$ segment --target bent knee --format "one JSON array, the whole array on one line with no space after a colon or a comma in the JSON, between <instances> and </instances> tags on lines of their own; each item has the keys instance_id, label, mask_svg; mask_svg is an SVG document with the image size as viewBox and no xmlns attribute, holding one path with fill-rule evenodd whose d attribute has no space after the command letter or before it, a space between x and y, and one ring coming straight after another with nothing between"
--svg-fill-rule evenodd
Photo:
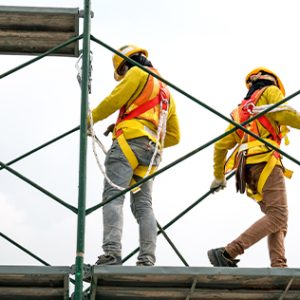
<instances>
[{"instance_id":1,"label":"bent knee","mask_svg":"<svg viewBox=\"0 0 300 300\"><path fill-rule=\"evenodd\" d=\"M273 225L274 229L274 231L278 231L276 230L287 228L288 216L288 210L285 208L279 208L281 209L275 208L277 209L272 209L267 212L267 214L270 220Z\"/></svg>"}]
</instances>

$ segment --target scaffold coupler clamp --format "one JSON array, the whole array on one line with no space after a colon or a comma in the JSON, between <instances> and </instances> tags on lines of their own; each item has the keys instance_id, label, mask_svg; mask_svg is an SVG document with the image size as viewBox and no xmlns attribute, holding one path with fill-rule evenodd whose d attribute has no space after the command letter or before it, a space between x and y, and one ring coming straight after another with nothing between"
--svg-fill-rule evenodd
<instances>
[{"instance_id":1,"label":"scaffold coupler clamp","mask_svg":"<svg viewBox=\"0 0 300 300\"><path fill-rule=\"evenodd\" d=\"M84 10L82 9L78 11L78 14L79 18L84 18ZM92 11L90 11L90 17L93 18L94 16L94 12Z\"/></svg>"},{"instance_id":2,"label":"scaffold coupler clamp","mask_svg":"<svg viewBox=\"0 0 300 300\"><path fill-rule=\"evenodd\" d=\"M82 277L84 281L87 281L91 279L92 268L90 264L83 264L83 275ZM76 265L72 265L71 267L70 274L75 275L76 269Z\"/></svg>"}]
</instances>

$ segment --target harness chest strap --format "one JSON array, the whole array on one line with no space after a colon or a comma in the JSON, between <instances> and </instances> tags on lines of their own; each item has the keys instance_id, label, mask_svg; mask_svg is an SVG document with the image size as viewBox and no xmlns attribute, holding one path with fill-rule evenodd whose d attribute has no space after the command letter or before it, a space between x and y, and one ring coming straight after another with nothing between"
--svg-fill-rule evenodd
<instances>
[{"instance_id":1,"label":"harness chest strap","mask_svg":"<svg viewBox=\"0 0 300 300\"><path fill-rule=\"evenodd\" d=\"M123 121L125 120L129 120L134 118L140 115L145 112L154 107L158 104L160 103L160 95L158 94L157 96L149 101L144 103L133 110L130 113L123 116L121 120Z\"/></svg>"}]
</instances>

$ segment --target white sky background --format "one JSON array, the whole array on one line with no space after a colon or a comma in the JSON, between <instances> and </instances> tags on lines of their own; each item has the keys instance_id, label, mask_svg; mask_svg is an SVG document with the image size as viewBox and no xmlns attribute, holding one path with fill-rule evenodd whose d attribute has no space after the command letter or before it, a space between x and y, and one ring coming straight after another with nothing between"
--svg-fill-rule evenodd
<instances>
[{"instance_id":1,"label":"white sky background","mask_svg":"<svg viewBox=\"0 0 300 300\"><path fill-rule=\"evenodd\" d=\"M251 1L225 0L154 0L150 1L94 0L91 5L95 15L92 21L91 33L98 39L115 48L131 43L146 48L149 52L149 58L164 78L226 116L242 99L247 92L244 82L245 75L256 66L265 66L278 74L285 85L287 96L300 89L299 78L299 0L257 0ZM0 160L6 163L80 124L80 90L76 79L75 58L48 57L1 80L1 116L0 120L1 136ZM0 227L2 232L52 265L72 265L75 261L76 250L77 218L75 214L5 170L0 172ZM236 194L234 180L229 180L227 189L205 199L167 230L168 235L190 266L210 266L206 253L209 249L226 245L261 216L258 205L244 195ZM211 146L158 176L154 182L153 203L157 220L163 226L207 192L213 178L212 159L213 147ZM78 195L79 131L12 165L14 169L72 205L77 207ZM172 89L177 105L182 137L180 145L165 150L162 167L223 133L227 125L225 121ZM284 158L285 165L295 172L292 180L287 180L287 187L290 211L289 230L286 240L286 249L289 267L299 268L299 219L300 215L299 192L300 167ZM112 52L91 41L93 56L93 78L90 102L92 109L117 85L113 77ZM86 218L85 263L94 264L98 255L102 253L102 212L100 208ZM96 164L89 139L88 151L87 208L98 204L101 200L103 177ZM17 265L39 265L40 263L3 239L0 239L0 264ZM124 208L125 216L124 220L123 253L124 257L138 246L138 227L130 211L128 196ZM266 238L247 250L241 258L240 267L269 267ZM73 0L48 1L0 0L0 5L69 7L83 8L83 1ZM183 266L182 262L160 234L157 246L157 266ZM33 57L27 56L15 56L1 55L0 60L0 75ZM96 133L106 146L110 147L111 139L102 135L108 125L115 121L116 114L95 125ZM299 159L299 131L293 129L289 136L292 144L282 150ZM299 96L288 103L299 111ZM136 255L124 264L135 265ZM102 162L105 157L99 152Z\"/></svg>"}]
</instances>

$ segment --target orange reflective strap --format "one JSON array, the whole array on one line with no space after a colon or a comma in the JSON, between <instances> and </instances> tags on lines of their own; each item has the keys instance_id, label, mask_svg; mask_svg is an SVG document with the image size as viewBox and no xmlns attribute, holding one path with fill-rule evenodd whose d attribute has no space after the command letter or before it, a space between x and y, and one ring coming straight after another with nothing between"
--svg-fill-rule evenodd
<instances>
[{"instance_id":1,"label":"orange reflective strap","mask_svg":"<svg viewBox=\"0 0 300 300\"><path fill-rule=\"evenodd\" d=\"M276 131L274 127L273 127L271 123L267 118L267 117L263 115L257 119L264 128L272 135L272 139L278 143L279 145L281 142L281 134L276 133Z\"/></svg>"},{"instance_id":2,"label":"orange reflective strap","mask_svg":"<svg viewBox=\"0 0 300 300\"><path fill-rule=\"evenodd\" d=\"M129 113L124 115L126 116L122 118L122 122L124 120L129 120L139 116L140 115L159 104L160 100L160 95L157 95L156 97L141 105L136 108Z\"/></svg>"},{"instance_id":3,"label":"orange reflective strap","mask_svg":"<svg viewBox=\"0 0 300 300\"><path fill-rule=\"evenodd\" d=\"M160 114L160 109L167 111L168 109L170 98L170 93L167 87L160 81L155 78L150 74L141 92L137 98L133 100L130 104L124 105L121 109L118 117L117 124L118 124L124 121L129 120L136 118L145 120L150 122L154 124L154 126L158 127L159 120ZM150 68L154 73L158 73L154 68ZM161 106L156 108L159 104Z\"/></svg>"},{"instance_id":4,"label":"orange reflective strap","mask_svg":"<svg viewBox=\"0 0 300 300\"><path fill-rule=\"evenodd\" d=\"M244 99L240 105L236 109L232 111L231 116L234 121L240 124L248 120L252 115L252 111L256 104L258 100L261 96L267 87L255 91L249 99ZM278 133L268 118L265 115L259 117L247 125L249 130L259 136L259 132L257 126L257 121L271 134L273 140L280 144L282 136L280 132ZM244 137L245 133L242 129L237 129L236 132L241 139ZM250 136L246 136L249 140L253 140L254 138Z\"/></svg>"}]
</instances>

